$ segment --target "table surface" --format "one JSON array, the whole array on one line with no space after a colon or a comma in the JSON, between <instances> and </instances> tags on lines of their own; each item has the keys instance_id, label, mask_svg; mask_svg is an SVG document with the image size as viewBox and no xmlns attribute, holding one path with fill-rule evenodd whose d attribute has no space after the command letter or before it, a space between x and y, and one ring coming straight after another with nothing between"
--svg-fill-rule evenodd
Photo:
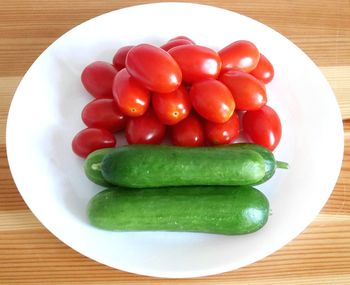
<instances>
[{"instance_id":1,"label":"table surface","mask_svg":"<svg viewBox=\"0 0 350 285\"><path fill-rule=\"evenodd\" d=\"M181 284L350 284L350 193L348 188L350 184L350 6L349 0L299 0L295 1L285 0L243 1L220 0L196 2L225 8L253 18L271 27L286 36L306 52L320 68L330 83L337 97L343 118L345 134L345 151L342 169L333 193L325 206L315 220L295 239L278 251L260 261L240 269L211 277L181 280L168 280L140 276L116 270L97 263L79 254L61 242L43 227L30 211L22 199L11 177L6 156L5 135L6 122L9 106L16 88L27 69L46 47L65 32L88 19L109 11L151 1L133 1L129 0L113 1L81 1L3 0L0 7L0 201L0 284L158 284L162 283Z\"/></svg>"}]
</instances>

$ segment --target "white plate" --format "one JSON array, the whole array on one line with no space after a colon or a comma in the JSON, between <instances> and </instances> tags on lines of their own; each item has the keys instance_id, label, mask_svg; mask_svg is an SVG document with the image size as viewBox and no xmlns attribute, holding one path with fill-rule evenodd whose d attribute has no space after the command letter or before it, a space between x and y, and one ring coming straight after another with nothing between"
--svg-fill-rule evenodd
<instances>
[{"instance_id":1,"label":"white plate","mask_svg":"<svg viewBox=\"0 0 350 285\"><path fill-rule=\"evenodd\" d=\"M276 251L298 235L317 215L332 192L340 170L343 154L343 132L341 116L332 90L314 63L295 45L275 31L260 23L244 16L225 10L203 5L179 3L159 3L132 7L111 12L90 20L76 27L58 39L35 61L22 80L12 101L7 124L7 149L10 168L19 191L27 204L42 224L64 243L87 257L112 267L139 274L162 277L190 277L210 275L232 270L252 263ZM267 86L269 103L279 112L283 126L283 137L275 153L277 159L288 161L291 168L287 171L279 170L274 177L259 188L269 197L272 213L266 226L256 233L243 236L225 236L205 234L154 232L139 232L123 233L98 230L88 224L85 211L88 200L101 189L87 180L83 172L83 161L71 152L71 139L84 126L80 118L80 113L85 104L92 99L83 88L80 82L80 75L83 68L92 61L101 60L111 61L114 53L120 46L144 42L160 44L177 35L187 35L199 44L208 46L217 50L235 40L244 39L252 41L272 62L275 68L275 79Z\"/></svg>"}]
</instances>

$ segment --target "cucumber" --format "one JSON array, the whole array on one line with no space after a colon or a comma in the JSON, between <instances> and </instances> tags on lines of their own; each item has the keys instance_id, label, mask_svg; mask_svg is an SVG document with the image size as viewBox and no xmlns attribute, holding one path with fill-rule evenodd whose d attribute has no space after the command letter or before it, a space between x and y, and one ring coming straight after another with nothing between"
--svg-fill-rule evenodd
<instances>
[{"instance_id":1,"label":"cucumber","mask_svg":"<svg viewBox=\"0 0 350 285\"><path fill-rule=\"evenodd\" d=\"M101 170L105 180L114 185L136 188L154 187L192 185L248 185L256 183L262 179L265 175L265 162L262 156L255 151L247 149L235 148L211 147L183 147L160 145L129 145L120 147L105 155L102 161Z\"/></svg>"},{"instance_id":2,"label":"cucumber","mask_svg":"<svg viewBox=\"0 0 350 285\"><path fill-rule=\"evenodd\" d=\"M271 151L264 147L260 145L251 143L234 143L236 144L232 144L223 146L236 147L242 149L247 149L255 151L259 153L263 158L265 162L265 176L259 181L253 184L254 185L258 185L263 183L271 178L274 174L277 168L286 169L288 168L288 163L281 161L276 161L274 155Z\"/></svg>"},{"instance_id":3,"label":"cucumber","mask_svg":"<svg viewBox=\"0 0 350 285\"><path fill-rule=\"evenodd\" d=\"M84 172L88 179L98 185L102 186L106 186L107 187L112 185L106 181L102 175L101 170L101 166L102 160L107 153L111 152L115 148L102 148L104 149L99 149L94 151L88 155L84 162Z\"/></svg>"},{"instance_id":4,"label":"cucumber","mask_svg":"<svg viewBox=\"0 0 350 285\"><path fill-rule=\"evenodd\" d=\"M88 217L90 224L101 229L117 231L163 231L196 232L232 235L252 233L263 227L267 222L269 214L269 202L264 194L251 186L188 186L186 187L175 187L132 189L122 187L110 188L103 191L94 196L90 201L87 208Z\"/></svg>"}]
</instances>

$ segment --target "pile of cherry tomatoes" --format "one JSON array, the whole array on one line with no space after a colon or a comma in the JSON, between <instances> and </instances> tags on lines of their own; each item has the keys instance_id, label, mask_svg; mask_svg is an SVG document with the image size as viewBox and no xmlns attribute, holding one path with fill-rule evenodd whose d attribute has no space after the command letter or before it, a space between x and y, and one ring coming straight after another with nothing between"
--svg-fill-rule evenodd
<instances>
[{"instance_id":1,"label":"pile of cherry tomatoes","mask_svg":"<svg viewBox=\"0 0 350 285\"><path fill-rule=\"evenodd\" d=\"M82 119L87 127L75 135L72 142L73 151L83 158L96 149L116 146L115 133L124 131L128 144L160 144L166 135L170 136L171 142L179 146L195 146L227 144L236 140L242 130L249 141L262 145L271 150L275 149L281 139L281 124L277 113L267 105L267 97L265 85L273 79L274 70L272 65L253 43L245 40L235 41L217 52L205 46L196 45L191 39L182 36L171 39L160 47L148 44L141 44L134 46L124 46L117 50L112 63L97 61L86 66L81 75L81 81L86 90L95 98L85 106L82 112Z\"/></svg>"}]
</instances>

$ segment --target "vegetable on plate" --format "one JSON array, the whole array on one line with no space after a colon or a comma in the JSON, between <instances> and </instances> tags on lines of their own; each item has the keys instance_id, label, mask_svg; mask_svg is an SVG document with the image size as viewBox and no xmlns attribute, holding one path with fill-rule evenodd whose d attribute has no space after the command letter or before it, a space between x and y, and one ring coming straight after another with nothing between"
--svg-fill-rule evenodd
<instances>
[{"instance_id":1,"label":"vegetable on plate","mask_svg":"<svg viewBox=\"0 0 350 285\"><path fill-rule=\"evenodd\" d=\"M266 224L269 214L269 202L264 194L251 186L189 186L185 187L177 187L134 189L119 187L106 189L93 197L90 201L87 209L89 222L94 226L105 230L124 231L163 231L196 232L232 235L252 233L260 229Z\"/></svg>"}]
</instances>

